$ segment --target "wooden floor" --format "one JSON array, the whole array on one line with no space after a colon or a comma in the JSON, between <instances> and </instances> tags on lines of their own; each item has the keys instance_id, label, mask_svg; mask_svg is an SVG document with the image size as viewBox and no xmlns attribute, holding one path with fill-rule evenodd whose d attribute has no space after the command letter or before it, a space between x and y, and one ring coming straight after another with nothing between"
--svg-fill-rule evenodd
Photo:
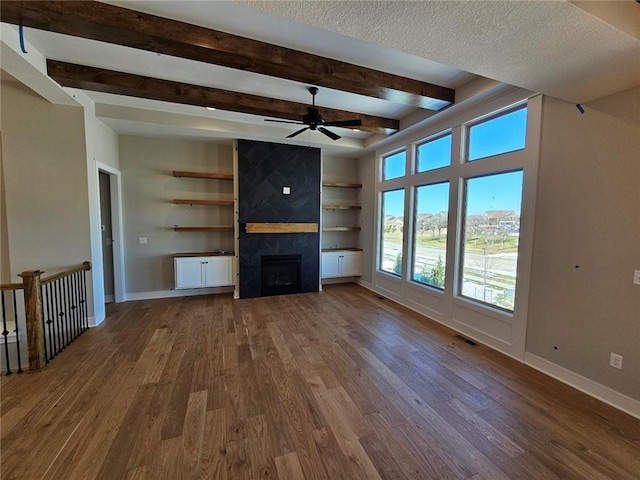
<instances>
[{"instance_id":1,"label":"wooden floor","mask_svg":"<svg viewBox=\"0 0 640 480\"><path fill-rule=\"evenodd\" d=\"M227 295L131 302L110 307L106 323L84 334L42 372L1 378L1 475L3 479L189 479L368 479L387 478L430 479L640 479L640 422L484 346L473 347L454 337L454 333L355 285L330 286L322 293L234 301Z\"/></svg>"}]
</instances>

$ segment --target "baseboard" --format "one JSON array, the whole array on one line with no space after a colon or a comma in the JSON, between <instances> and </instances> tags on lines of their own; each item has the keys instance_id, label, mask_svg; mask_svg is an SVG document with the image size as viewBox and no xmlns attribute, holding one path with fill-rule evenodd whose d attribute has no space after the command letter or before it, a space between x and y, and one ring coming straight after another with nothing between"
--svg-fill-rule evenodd
<instances>
[{"instance_id":1,"label":"baseboard","mask_svg":"<svg viewBox=\"0 0 640 480\"><path fill-rule=\"evenodd\" d=\"M373 287L372 283L361 279L361 278L357 279L354 282L373 292Z\"/></svg>"},{"instance_id":2,"label":"baseboard","mask_svg":"<svg viewBox=\"0 0 640 480\"><path fill-rule=\"evenodd\" d=\"M147 300L152 299L169 298L193 296L205 295L223 293L231 293L234 291L234 287L215 287L191 289L167 290L163 291L141 292L129 293L125 294L124 301Z\"/></svg>"},{"instance_id":3,"label":"baseboard","mask_svg":"<svg viewBox=\"0 0 640 480\"><path fill-rule=\"evenodd\" d=\"M640 401L632 398L594 381L580 375L545 359L530 353L525 353L525 364L530 366L574 388L637 418L640 419Z\"/></svg>"},{"instance_id":4,"label":"baseboard","mask_svg":"<svg viewBox=\"0 0 640 480\"><path fill-rule=\"evenodd\" d=\"M114 302L114 295L105 295L105 303L110 303Z\"/></svg>"}]
</instances>

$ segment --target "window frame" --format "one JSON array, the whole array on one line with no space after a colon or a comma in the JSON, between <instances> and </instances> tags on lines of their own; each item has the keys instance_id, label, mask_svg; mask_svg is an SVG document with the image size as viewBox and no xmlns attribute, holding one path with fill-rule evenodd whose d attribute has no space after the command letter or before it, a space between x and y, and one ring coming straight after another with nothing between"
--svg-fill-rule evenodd
<instances>
[{"instance_id":1,"label":"window frame","mask_svg":"<svg viewBox=\"0 0 640 480\"><path fill-rule=\"evenodd\" d=\"M523 109L528 109L528 102L520 102L500 110L494 111L490 113L463 124L463 128L465 132L464 139L464 153L461 157L464 164L476 163L481 160L485 160L521 151L526 150L528 137L527 131L528 131L527 121L529 115L527 110L524 132L525 130L525 142L523 147L518 149L510 150L474 159L469 159L471 136L471 129L476 126L486 123L501 117Z\"/></svg>"},{"instance_id":2,"label":"window frame","mask_svg":"<svg viewBox=\"0 0 640 480\"><path fill-rule=\"evenodd\" d=\"M453 151L454 147L453 142L453 134L452 129L447 129L429 137L419 142L415 143L415 158L414 163L413 174L417 175L436 171L451 167L453 163ZM429 143L437 141L448 136L451 137L451 147L449 159L449 164L444 166L423 170L419 170L419 160L420 162L419 153L420 147Z\"/></svg>"},{"instance_id":3,"label":"window frame","mask_svg":"<svg viewBox=\"0 0 640 480\"><path fill-rule=\"evenodd\" d=\"M403 219L403 225L401 247L401 253L402 257L400 274L383 269L384 241L384 218L385 214L384 201L384 197L386 193L401 191L403 192L403 206L406 202L407 196L407 190L403 187L397 187L380 191L380 206L378 218L379 224L378 246L377 265L376 271L398 278L403 278L405 271L403 267L405 260L403 251L406 238L406 223Z\"/></svg>"},{"instance_id":4,"label":"window frame","mask_svg":"<svg viewBox=\"0 0 640 480\"><path fill-rule=\"evenodd\" d=\"M449 234L449 224L451 221L451 217L449 209L450 205L451 185L450 180L440 180L427 183L419 184L413 186L413 204L412 215L411 238L412 242L411 255L411 267L409 273L409 280L411 283L424 288L432 289L433 291L443 293L447 284L447 255L451 238ZM419 281L415 279L415 260L417 245L416 247L418 232L417 227L418 205L418 188L425 187L442 185L446 183L448 187L447 198L447 236L445 244L445 264L444 283L442 287Z\"/></svg>"},{"instance_id":5,"label":"window frame","mask_svg":"<svg viewBox=\"0 0 640 480\"><path fill-rule=\"evenodd\" d=\"M502 170L461 178L461 193L462 199L459 209L459 214L460 222L457 245L456 286L455 284L456 297L480 306L512 316L515 311L498 305L463 294L465 251L466 221L468 213L468 182L471 180L519 172L523 174L520 198L521 205L519 214L522 218L522 204L524 193L524 168L515 168L510 170ZM518 248L516 260L516 272L514 290L514 297L518 287L518 261L521 253L520 234L519 230L518 239Z\"/></svg>"},{"instance_id":6,"label":"window frame","mask_svg":"<svg viewBox=\"0 0 640 480\"><path fill-rule=\"evenodd\" d=\"M380 171L379 182L391 182L406 177L409 173L407 167L407 160L409 156L406 148L401 148L390 152L380 157L381 158L380 167ZM397 155L402 153L404 156L404 161L403 174L399 176L390 178L385 178L385 164L386 160Z\"/></svg>"}]
</instances>

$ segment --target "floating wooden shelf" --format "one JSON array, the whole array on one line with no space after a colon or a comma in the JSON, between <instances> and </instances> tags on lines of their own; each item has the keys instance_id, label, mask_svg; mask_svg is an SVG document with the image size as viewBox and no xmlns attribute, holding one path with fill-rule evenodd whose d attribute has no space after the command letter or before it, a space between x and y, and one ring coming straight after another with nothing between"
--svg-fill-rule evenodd
<instances>
[{"instance_id":1,"label":"floating wooden shelf","mask_svg":"<svg viewBox=\"0 0 640 480\"><path fill-rule=\"evenodd\" d=\"M210 179L214 179L233 180L234 176L230 174L208 173L204 172L175 171L173 172L173 176L178 177L201 178Z\"/></svg>"},{"instance_id":2,"label":"floating wooden shelf","mask_svg":"<svg viewBox=\"0 0 640 480\"><path fill-rule=\"evenodd\" d=\"M363 251L363 248L353 247L340 248L336 247L337 248L324 248L320 251L325 252L330 252L349 251Z\"/></svg>"},{"instance_id":3,"label":"floating wooden shelf","mask_svg":"<svg viewBox=\"0 0 640 480\"><path fill-rule=\"evenodd\" d=\"M333 227L323 227L322 230L324 232L339 232L356 231L360 231L362 227L356 226L335 226Z\"/></svg>"},{"instance_id":4,"label":"floating wooden shelf","mask_svg":"<svg viewBox=\"0 0 640 480\"><path fill-rule=\"evenodd\" d=\"M246 223L246 233L318 233L318 223Z\"/></svg>"},{"instance_id":5,"label":"floating wooden shelf","mask_svg":"<svg viewBox=\"0 0 640 480\"><path fill-rule=\"evenodd\" d=\"M362 207L359 205L324 205L321 207L325 210L360 210Z\"/></svg>"},{"instance_id":6,"label":"floating wooden shelf","mask_svg":"<svg viewBox=\"0 0 640 480\"><path fill-rule=\"evenodd\" d=\"M174 199L174 204L201 205L205 205L226 206L233 206L234 202L231 200L206 200L184 199Z\"/></svg>"},{"instance_id":7,"label":"floating wooden shelf","mask_svg":"<svg viewBox=\"0 0 640 480\"><path fill-rule=\"evenodd\" d=\"M332 187L351 188L361 188L362 184L351 183L335 182L322 182L322 186L325 187Z\"/></svg>"},{"instance_id":8,"label":"floating wooden shelf","mask_svg":"<svg viewBox=\"0 0 640 480\"><path fill-rule=\"evenodd\" d=\"M231 232L234 230L233 226L204 226L202 227L174 227L175 232Z\"/></svg>"}]
</instances>

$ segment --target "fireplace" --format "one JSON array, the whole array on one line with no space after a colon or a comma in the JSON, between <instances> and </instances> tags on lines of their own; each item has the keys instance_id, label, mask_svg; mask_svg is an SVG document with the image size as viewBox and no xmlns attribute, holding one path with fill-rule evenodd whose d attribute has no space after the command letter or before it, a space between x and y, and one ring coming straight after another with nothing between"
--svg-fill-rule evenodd
<instances>
[{"instance_id":1,"label":"fireplace","mask_svg":"<svg viewBox=\"0 0 640 480\"><path fill-rule=\"evenodd\" d=\"M302 293L302 268L301 255L266 255L261 257L261 275L262 279L261 286L261 292L262 296L268 296Z\"/></svg>"}]
</instances>

